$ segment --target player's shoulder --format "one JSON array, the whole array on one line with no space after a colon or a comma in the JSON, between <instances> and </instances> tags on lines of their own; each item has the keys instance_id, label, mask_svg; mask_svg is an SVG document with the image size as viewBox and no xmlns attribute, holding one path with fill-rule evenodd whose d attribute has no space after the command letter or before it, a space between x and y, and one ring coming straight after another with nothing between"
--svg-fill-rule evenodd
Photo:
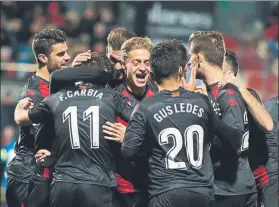
<instances>
[{"instance_id":1,"label":"player's shoulder","mask_svg":"<svg viewBox=\"0 0 279 207\"><path fill-rule=\"evenodd\" d=\"M33 76L29 77L27 81L22 90L20 97L20 99L31 96L40 96L45 97L49 95L49 86L47 81L35 75L31 75Z\"/></svg>"},{"instance_id":2,"label":"player's shoulder","mask_svg":"<svg viewBox=\"0 0 279 207\"><path fill-rule=\"evenodd\" d=\"M219 98L221 98L227 95L238 96L238 97L242 97L240 92L238 88L234 85L229 83L229 84L224 85L226 86L219 86L218 97Z\"/></svg>"}]
</instances>

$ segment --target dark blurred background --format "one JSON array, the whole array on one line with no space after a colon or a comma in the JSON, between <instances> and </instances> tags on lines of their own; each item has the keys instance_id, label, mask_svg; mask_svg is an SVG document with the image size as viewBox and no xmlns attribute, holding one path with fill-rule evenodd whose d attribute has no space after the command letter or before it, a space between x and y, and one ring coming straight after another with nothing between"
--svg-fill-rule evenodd
<instances>
[{"instance_id":1,"label":"dark blurred background","mask_svg":"<svg viewBox=\"0 0 279 207\"><path fill-rule=\"evenodd\" d=\"M72 1L58 2L31 2L1 1L1 149L1 165L5 165L13 156L13 147L18 134L18 130L13 120L13 111L20 92L28 77L36 70L36 66L31 47L31 43L33 36L36 32L45 28L59 28L66 31L68 38L69 53L73 59L76 54L90 50L98 52L105 52L107 34L114 28L120 26L128 27L132 31L141 36L149 36L155 44L165 38L177 38L183 40L186 46L189 35L195 30L217 30L223 33L227 48L233 50L239 55L241 68L240 77L248 86L258 91L264 100L278 94L278 2L261 2L255 1L251 2L230 2L226 1L212 2L105 2L76 2ZM3 202L6 185L5 172L1 190L1 198Z\"/></svg>"}]
</instances>

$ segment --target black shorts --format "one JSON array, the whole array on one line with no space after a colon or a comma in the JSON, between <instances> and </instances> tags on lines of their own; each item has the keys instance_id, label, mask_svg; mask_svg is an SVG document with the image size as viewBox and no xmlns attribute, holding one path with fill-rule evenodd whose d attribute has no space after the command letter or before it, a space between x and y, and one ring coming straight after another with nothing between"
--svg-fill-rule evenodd
<instances>
[{"instance_id":1,"label":"black shorts","mask_svg":"<svg viewBox=\"0 0 279 207\"><path fill-rule=\"evenodd\" d=\"M138 192L128 193L121 193L117 191L116 192L116 199L118 204L117 207L146 207L148 202L146 198L145 200L142 195Z\"/></svg>"},{"instance_id":2,"label":"black shorts","mask_svg":"<svg viewBox=\"0 0 279 207\"><path fill-rule=\"evenodd\" d=\"M48 207L49 205L49 196L51 180L50 180L39 175L35 174L32 178L29 185L28 192L29 196L28 207Z\"/></svg>"},{"instance_id":3,"label":"black shorts","mask_svg":"<svg viewBox=\"0 0 279 207\"><path fill-rule=\"evenodd\" d=\"M56 182L52 182L50 189L50 206L55 207L63 207L61 206L70 207L90 207L94 206L103 207L115 207L115 201L113 192L111 188L109 187L90 184L80 184L58 181L54 181Z\"/></svg>"},{"instance_id":4,"label":"black shorts","mask_svg":"<svg viewBox=\"0 0 279 207\"><path fill-rule=\"evenodd\" d=\"M16 180L10 179L8 179L6 194L6 200L8 207L21 207L22 205L26 207L27 205L28 207L28 189L29 183L20 182Z\"/></svg>"},{"instance_id":5,"label":"black shorts","mask_svg":"<svg viewBox=\"0 0 279 207\"><path fill-rule=\"evenodd\" d=\"M200 193L190 191L186 189L174 189L169 191L168 191L158 195L152 198L149 202L148 207L192 207L196 206L201 207L210 207L212 204L210 197Z\"/></svg>"},{"instance_id":6,"label":"black shorts","mask_svg":"<svg viewBox=\"0 0 279 207\"><path fill-rule=\"evenodd\" d=\"M232 196L225 196L215 195L215 207L235 207L239 206L244 207L256 207L257 205L257 193L251 193L251 194Z\"/></svg>"}]
</instances>

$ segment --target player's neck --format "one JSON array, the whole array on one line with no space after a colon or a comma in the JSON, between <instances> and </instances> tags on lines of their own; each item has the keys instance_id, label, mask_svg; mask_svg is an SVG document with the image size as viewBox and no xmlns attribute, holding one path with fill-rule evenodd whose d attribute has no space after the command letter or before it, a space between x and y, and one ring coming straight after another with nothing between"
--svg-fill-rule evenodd
<instances>
[{"instance_id":1,"label":"player's neck","mask_svg":"<svg viewBox=\"0 0 279 207\"><path fill-rule=\"evenodd\" d=\"M162 90L166 90L173 91L179 89L180 85L180 83L175 79L165 79L167 80L162 80L158 86L160 91Z\"/></svg>"},{"instance_id":2,"label":"player's neck","mask_svg":"<svg viewBox=\"0 0 279 207\"><path fill-rule=\"evenodd\" d=\"M44 66L40 68L36 71L36 76L37 76L47 81L51 80L50 79L50 74L48 70L47 66Z\"/></svg>"},{"instance_id":3,"label":"player's neck","mask_svg":"<svg viewBox=\"0 0 279 207\"><path fill-rule=\"evenodd\" d=\"M209 68L209 69L205 71L204 78L204 83L208 86L220 81L222 79L223 75L222 68L216 67L213 67Z\"/></svg>"}]
</instances>

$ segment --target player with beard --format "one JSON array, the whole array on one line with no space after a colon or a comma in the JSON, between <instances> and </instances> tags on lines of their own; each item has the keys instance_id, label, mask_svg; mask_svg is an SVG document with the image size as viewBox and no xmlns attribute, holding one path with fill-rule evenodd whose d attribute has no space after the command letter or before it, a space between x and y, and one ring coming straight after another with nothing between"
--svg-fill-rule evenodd
<instances>
[{"instance_id":1,"label":"player with beard","mask_svg":"<svg viewBox=\"0 0 279 207\"><path fill-rule=\"evenodd\" d=\"M226 206L229 207L241 206L246 207L254 206L257 198L255 180L248 161L247 150L249 146L249 134L247 114L245 104L238 90L232 85L228 85L224 87L217 84L223 77L223 73L222 69L225 53L225 46L223 38L220 33L213 31L200 31L192 34L189 39L191 57L189 62L191 63L192 67L197 67L197 77L203 80L207 86L208 96L215 110L225 123L239 131L243 135L237 138L232 136L234 144L233 147L222 141L220 136L214 137L211 148L211 156L214 167L215 202L215 206L220 207Z\"/></svg>"},{"instance_id":2,"label":"player with beard","mask_svg":"<svg viewBox=\"0 0 279 207\"><path fill-rule=\"evenodd\" d=\"M124 82L126 77L126 73L121 64L121 58L120 53L121 45L127 40L135 36L124 27L118 27L110 32L108 35L107 40L106 55L111 61L114 65L115 72L113 72L112 79L109 80L108 85L111 88L113 88ZM87 77L89 79L96 79L97 82L100 77L99 76L98 71L94 71L89 73L88 75L88 71L78 70L74 69L91 58L91 52L89 49L87 52L79 54L75 57L71 65L74 68L72 69L60 71L52 76L51 85L51 93L55 92L64 87L68 85L72 85L76 80L82 80Z\"/></svg>"},{"instance_id":3,"label":"player with beard","mask_svg":"<svg viewBox=\"0 0 279 207\"><path fill-rule=\"evenodd\" d=\"M149 81L150 73L150 66L149 61L152 44L149 38L134 37L124 42L121 47L121 68L127 71L126 74L125 82L114 88L114 90L121 93L127 97L132 106L134 106L146 97L152 96L156 91ZM120 193L119 198L123 207L128 206L132 206L140 202L141 196L137 191L136 193L132 183L133 177L136 178L135 168L129 163L124 160L121 154L121 144L118 142L122 140L120 138L128 123L118 118L116 123L108 122L104 127L104 131L109 136L105 136L106 139L113 140L117 142L111 142L116 162L116 166L118 189ZM85 77L95 79L97 74L95 72L90 75L84 71L71 69L72 74L69 69L64 69L62 75L62 70L53 74L51 82L51 91L56 90L65 84L74 84L75 81L80 80L84 80ZM111 50L109 48L107 56L111 54ZM53 86L53 79L55 79L55 86ZM139 182L140 186L143 182ZM137 166L139 166L139 160Z\"/></svg>"},{"instance_id":4,"label":"player with beard","mask_svg":"<svg viewBox=\"0 0 279 207\"><path fill-rule=\"evenodd\" d=\"M151 59L151 67L160 91L150 98L142 101L136 108L132 119L129 123L122 146L122 153L125 158L129 160L135 160L142 152L147 154L149 168L148 171L148 185L150 202L147 206L153 207L206 206L210 206L213 199L213 172L212 165L209 153L209 144L215 132L227 141L231 142L230 137L236 138L242 135L238 131L225 125L215 114L211 105L207 97L201 94L190 92L195 90L195 81L184 88L181 87L181 81L184 80L185 70L185 66L187 62L187 52L181 41L175 40L165 40L160 43L152 50ZM195 80L195 68L192 68L191 77Z\"/></svg>"},{"instance_id":5,"label":"player with beard","mask_svg":"<svg viewBox=\"0 0 279 207\"><path fill-rule=\"evenodd\" d=\"M42 101L39 105L35 105L33 109L26 111L24 107L25 98L16 109L15 115L15 119L18 124L29 124L30 122L40 123L49 119L53 120L55 127L49 129L55 134L53 142L57 145L57 158L50 196L51 206L100 206L108 207L114 205L113 198L113 194L111 188L116 186L114 166L114 158L107 140L103 139L104 135L101 130L101 126L107 121L112 122L116 122L116 115L121 116L125 121L129 121L133 108L128 103L127 98L116 92L104 87L91 84L85 84L78 86L65 88L56 93L51 95ZM113 66L108 58L104 55L96 53L92 53L92 59L86 63L88 68L102 68L104 76L110 76L113 69Z\"/></svg>"},{"instance_id":6,"label":"player with beard","mask_svg":"<svg viewBox=\"0 0 279 207\"><path fill-rule=\"evenodd\" d=\"M257 93L253 90L245 87L236 77L238 72L239 64L237 55L231 51L227 51L224 64L224 73L226 74L221 82L222 86L228 83L234 84L239 90L249 109L248 113L249 127L249 134L251 138L249 142L249 163L256 179L258 190L259 202L263 202L266 207L278 206L278 197L277 199L278 191L278 140L276 140L277 135L273 131L273 134L270 130L273 125L276 130L276 123L273 124L272 118L268 112L264 107L261 99ZM273 110L277 108L276 102L276 98L272 99L274 105L270 106L269 110ZM278 108L276 114L276 110L271 113L274 116L278 115Z\"/></svg>"},{"instance_id":7,"label":"player with beard","mask_svg":"<svg viewBox=\"0 0 279 207\"><path fill-rule=\"evenodd\" d=\"M56 29L47 29L36 33L32 44L32 48L38 64L38 68L35 74L29 78L21 94L20 99L29 97L33 102L36 105L42 100L49 95L49 78L51 72L67 65L70 58L67 52L68 48L66 42L66 35L63 31ZM6 195L7 205L13 207L27 206L28 200L28 186L34 174L34 172L29 166L30 161L34 158L34 144L35 136L39 127L38 125L27 125L29 126L20 127L20 135L15 147L16 156L9 164L7 169L8 179L8 183ZM45 175L47 178L49 175L46 168Z\"/></svg>"}]
</instances>

